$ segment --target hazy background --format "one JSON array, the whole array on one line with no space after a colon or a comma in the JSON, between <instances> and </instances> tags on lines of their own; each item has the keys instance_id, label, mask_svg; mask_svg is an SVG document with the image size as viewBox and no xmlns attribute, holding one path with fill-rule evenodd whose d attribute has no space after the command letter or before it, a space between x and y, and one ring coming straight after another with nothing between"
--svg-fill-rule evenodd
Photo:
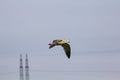
<instances>
[{"instance_id":1,"label":"hazy background","mask_svg":"<svg viewBox=\"0 0 120 80\"><path fill-rule=\"evenodd\" d=\"M79 79L86 80L119 80L120 78L120 39L120 0L43 0L0 0L0 80L14 80L19 79L19 53L23 54L23 58L25 58L25 54L27 53L29 57L30 69L30 80L41 80L39 79L46 80L81 80ZM60 47L56 47L52 49L48 50L48 43L55 39L66 39L70 40L70 43L72 50L71 60L68 60L64 53L63 49Z\"/></svg>"}]
</instances>

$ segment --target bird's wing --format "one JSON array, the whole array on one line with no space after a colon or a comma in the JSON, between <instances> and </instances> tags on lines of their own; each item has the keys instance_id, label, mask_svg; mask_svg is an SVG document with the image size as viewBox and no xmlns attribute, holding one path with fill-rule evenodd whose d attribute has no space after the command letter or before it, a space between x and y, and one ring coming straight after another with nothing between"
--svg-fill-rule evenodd
<instances>
[{"instance_id":1,"label":"bird's wing","mask_svg":"<svg viewBox=\"0 0 120 80\"><path fill-rule=\"evenodd\" d=\"M69 44L65 43L66 44L62 44L62 48L63 47L66 54L69 59L71 55L71 49Z\"/></svg>"}]
</instances>

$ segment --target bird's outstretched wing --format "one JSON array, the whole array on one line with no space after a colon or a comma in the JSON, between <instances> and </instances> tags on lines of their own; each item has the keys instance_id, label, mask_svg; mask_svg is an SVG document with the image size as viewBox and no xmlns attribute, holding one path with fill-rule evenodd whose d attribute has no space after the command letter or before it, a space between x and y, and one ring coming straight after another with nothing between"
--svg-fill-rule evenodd
<instances>
[{"instance_id":1,"label":"bird's outstretched wing","mask_svg":"<svg viewBox=\"0 0 120 80\"><path fill-rule=\"evenodd\" d=\"M61 45L63 47L66 54L69 59L71 55L71 49L69 44L66 43Z\"/></svg>"}]
</instances>

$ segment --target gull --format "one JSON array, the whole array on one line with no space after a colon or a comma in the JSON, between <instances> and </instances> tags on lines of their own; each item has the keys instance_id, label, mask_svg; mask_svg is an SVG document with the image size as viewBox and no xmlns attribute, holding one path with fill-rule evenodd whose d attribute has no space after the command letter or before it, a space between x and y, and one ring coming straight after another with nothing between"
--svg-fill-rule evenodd
<instances>
[{"instance_id":1,"label":"gull","mask_svg":"<svg viewBox=\"0 0 120 80\"><path fill-rule=\"evenodd\" d=\"M71 55L71 49L69 44L67 44L71 42L67 40L55 39L57 40L53 40L53 42L48 44L50 45L49 48L53 48L55 46L60 46L58 45L62 46L66 54L66 55L68 58L69 59Z\"/></svg>"}]
</instances>

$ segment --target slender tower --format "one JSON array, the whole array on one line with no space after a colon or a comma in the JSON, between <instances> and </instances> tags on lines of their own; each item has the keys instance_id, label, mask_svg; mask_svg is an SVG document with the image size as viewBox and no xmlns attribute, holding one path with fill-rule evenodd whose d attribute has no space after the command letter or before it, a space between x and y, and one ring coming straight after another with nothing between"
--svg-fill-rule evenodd
<instances>
[{"instance_id":1,"label":"slender tower","mask_svg":"<svg viewBox=\"0 0 120 80\"><path fill-rule=\"evenodd\" d=\"M28 55L26 53L25 65L26 63L25 68L25 80L29 80L29 70L28 59Z\"/></svg>"},{"instance_id":2,"label":"slender tower","mask_svg":"<svg viewBox=\"0 0 120 80\"><path fill-rule=\"evenodd\" d=\"M19 66L20 70L20 80L24 80L23 71L23 64L22 59L22 55L20 53L20 68Z\"/></svg>"}]
</instances>

